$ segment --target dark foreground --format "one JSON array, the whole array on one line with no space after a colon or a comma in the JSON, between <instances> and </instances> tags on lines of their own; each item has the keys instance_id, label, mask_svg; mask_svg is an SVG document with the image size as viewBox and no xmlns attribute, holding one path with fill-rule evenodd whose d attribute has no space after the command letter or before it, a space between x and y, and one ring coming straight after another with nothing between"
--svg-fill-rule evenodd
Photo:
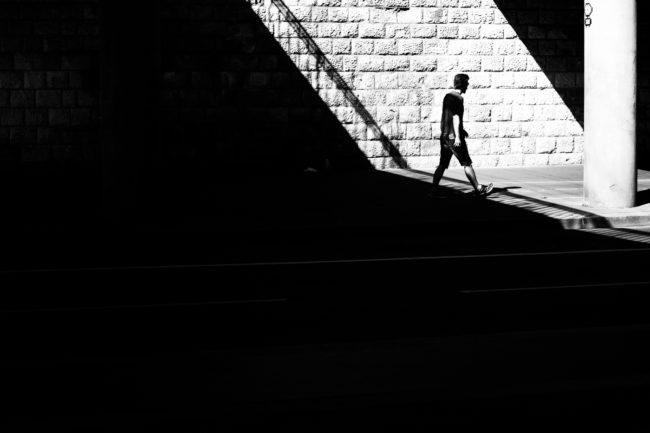
<instances>
[{"instance_id":1,"label":"dark foreground","mask_svg":"<svg viewBox=\"0 0 650 433\"><path fill-rule=\"evenodd\" d=\"M479 228L461 231L437 228L412 234L383 232L288 232L254 236L132 235L99 239L69 238L51 237L49 243L16 242L1 274L3 291L2 337L3 419L6 431L247 431L276 428L286 431L392 430L424 431L443 426L450 430L496 427L502 430L550 431L646 431L650 426L645 410L650 402L650 359L645 350L650 333L646 270L650 252L643 244L577 231L540 230L533 233L501 228L488 231Z\"/></svg>"},{"instance_id":2,"label":"dark foreground","mask_svg":"<svg viewBox=\"0 0 650 433\"><path fill-rule=\"evenodd\" d=\"M63 199L54 192L77 190L55 186L17 195L2 220L7 229L0 249L1 327L2 431L203 432L281 430L286 431L429 431L438 426L446 430L571 431L647 431L650 427L650 359L645 350L650 333L647 267L650 257L647 228L600 231L564 231L557 221L491 200L479 201L451 190L449 199L432 202L426 199L427 184L376 172L353 181L345 177L294 179L273 184L270 179L244 178L238 188L217 182L210 191L195 189L201 182L169 185L124 227L103 226L83 197L97 197L89 191ZM499 192L516 198L517 189Z\"/></svg>"}]
</instances>

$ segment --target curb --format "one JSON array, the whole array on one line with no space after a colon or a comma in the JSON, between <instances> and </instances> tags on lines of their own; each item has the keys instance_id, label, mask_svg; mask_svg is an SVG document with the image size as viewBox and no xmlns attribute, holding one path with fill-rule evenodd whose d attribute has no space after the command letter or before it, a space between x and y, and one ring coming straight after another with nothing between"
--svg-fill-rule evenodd
<instances>
[{"instance_id":1,"label":"curb","mask_svg":"<svg viewBox=\"0 0 650 433\"><path fill-rule=\"evenodd\" d=\"M626 228L650 225L650 214L632 214L634 215L618 216L597 216L563 220L561 224L566 229L580 229L603 228Z\"/></svg>"}]
</instances>

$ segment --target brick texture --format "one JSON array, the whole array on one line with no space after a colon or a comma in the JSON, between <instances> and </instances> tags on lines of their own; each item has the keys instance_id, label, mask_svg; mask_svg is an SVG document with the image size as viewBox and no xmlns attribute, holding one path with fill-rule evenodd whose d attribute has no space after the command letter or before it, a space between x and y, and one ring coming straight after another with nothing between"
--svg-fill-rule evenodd
<instances>
[{"instance_id":1,"label":"brick texture","mask_svg":"<svg viewBox=\"0 0 650 433\"><path fill-rule=\"evenodd\" d=\"M466 97L467 127L478 166L574 164L582 162L582 1L436 0L161 0L163 49L161 109L165 150L169 155L243 166L256 161L270 166L296 164L334 154L341 160L368 160L377 168L395 166L389 146L398 151L412 167L432 167L435 163L442 96L450 89L454 73L465 72L471 76L471 87ZM0 13L0 160L9 161L82 157L93 158L98 141L99 85L99 0L59 0L1 1ZM650 153L644 139L650 131L650 61L639 43L639 159L650 161ZM639 40L648 38L648 5L639 1ZM283 14L278 5L285 5L291 15Z\"/></svg>"},{"instance_id":2,"label":"brick texture","mask_svg":"<svg viewBox=\"0 0 650 433\"><path fill-rule=\"evenodd\" d=\"M25 1L2 1L0 6L0 126L5 132L0 134L0 147L19 151L0 151L0 162L12 164L20 162L41 162L51 160L80 160L98 154L88 149L96 147L98 142L97 124L99 108L97 96L90 99L84 95L99 95L98 58L99 41L98 0L54 1L41 0ZM55 147L61 151L53 151Z\"/></svg>"},{"instance_id":3,"label":"brick texture","mask_svg":"<svg viewBox=\"0 0 650 433\"><path fill-rule=\"evenodd\" d=\"M481 166L549 165L582 163L582 148L578 144L582 138L582 15L582 2L518 2L494 0L460 1L430 0L378 1L362 0L251 0L251 7L312 88L345 126L348 133L376 168L394 167L395 161L386 154L386 144L394 146L411 166L431 164L431 156L437 144L442 99L452 86L453 76L460 72L469 73L471 86L466 96L466 126Z\"/></svg>"}]
</instances>

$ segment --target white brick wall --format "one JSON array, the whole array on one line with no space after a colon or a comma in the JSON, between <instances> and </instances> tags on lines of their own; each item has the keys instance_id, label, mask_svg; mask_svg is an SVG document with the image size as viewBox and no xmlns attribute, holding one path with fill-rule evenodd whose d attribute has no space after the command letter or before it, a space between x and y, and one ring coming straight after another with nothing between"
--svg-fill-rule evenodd
<instances>
[{"instance_id":1,"label":"white brick wall","mask_svg":"<svg viewBox=\"0 0 650 433\"><path fill-rule=\"evenodd\" d=\"M452 86L454 74L462 72L470 74L470 88L466 96L466 128L470 134L469 145L475 165L484 167L577 164L582 162L582 128L555 89L582 86L582 77L576 72L553 73L553 84L493 0L282 0L343 79L346 86L373 116L373 120L405 158L410 166L431 169L437 164L439 124L442 99ZM380 169L394 166L377 136L356 111L351 99L328 78L328 74L311 72L323 69L323 63L310 53L296 31L274 5L274 0L266 0L261 4L252 6L268 28L373 164ZM558 34L529 24L524 30L529 38L540 40L556 38Z\"/></svg>"}]
</instances>

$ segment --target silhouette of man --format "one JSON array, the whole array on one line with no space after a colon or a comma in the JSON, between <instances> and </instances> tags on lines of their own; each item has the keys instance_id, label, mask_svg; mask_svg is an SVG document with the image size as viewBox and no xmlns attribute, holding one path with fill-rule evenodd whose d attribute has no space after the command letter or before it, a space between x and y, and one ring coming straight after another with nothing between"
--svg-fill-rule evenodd
<instances>
[{"instance_id":1,"label":"silhouette of man","mask_svg":"<svg viewBox=\"0 0 650 433\"><path fill-rule=\"evenodd\" d=\"M477 196L485 196L491 193L494 184L483 185L478 182L467 147L466 140L468 135L463 126L464 100L462 95L466 92L469 85L469 76L465 74L457 74L454 78L454 89L445 96L443 101L441 123L441 140L440 162L433 176L433 181L429 195L434 198L438 196L438 187L444 172L448 168L452 155L456 157L459 162L464 168L465 174L472 185Z\"/></svg>"}]
</instances>

